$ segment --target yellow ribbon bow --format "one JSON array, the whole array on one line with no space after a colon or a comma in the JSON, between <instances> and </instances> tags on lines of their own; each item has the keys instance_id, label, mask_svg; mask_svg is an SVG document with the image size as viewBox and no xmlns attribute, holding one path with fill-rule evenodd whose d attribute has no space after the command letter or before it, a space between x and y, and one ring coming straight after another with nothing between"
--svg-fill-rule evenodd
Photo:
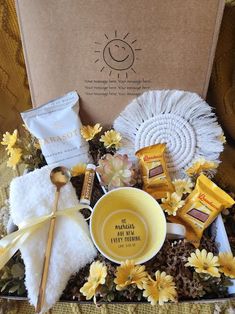
<instances>
[{"instance_id":1,"label":"yellow ribbon bow","mask_svg":"<svg viewBox=\"0 0 235 314\"><path fill-rule=\"evenodd\" d=\"M79 216L75 215L78 211L84 208L88 208L91 212L91 207L87 205L80 204L72 208L69 208L46 215L38 217L31 218L24 221L18 226L20 229L6 236L0 240L0 268L1 270L4 266L17 251L24 242L30 235L41 227L47 222L54 216L58 217L59 216L63 216L71 219L80 225L80 220Z\"/></svg>"}]
</instances>

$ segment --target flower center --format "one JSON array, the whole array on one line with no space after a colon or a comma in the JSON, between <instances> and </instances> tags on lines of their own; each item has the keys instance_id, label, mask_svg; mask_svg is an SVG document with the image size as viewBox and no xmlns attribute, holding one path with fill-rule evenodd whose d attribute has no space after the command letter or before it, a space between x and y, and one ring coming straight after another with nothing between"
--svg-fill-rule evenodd
<instances>
[{"instance_id":1,"label":"flower center","mask_svg":"<svg viewBox=\"0 0 235 314\"><path fill-rule=\"evenodd\" d=\"M203 264L203 268L206 270L210 267L208 265L205 261Z\"/></svg>"}]
</instances>

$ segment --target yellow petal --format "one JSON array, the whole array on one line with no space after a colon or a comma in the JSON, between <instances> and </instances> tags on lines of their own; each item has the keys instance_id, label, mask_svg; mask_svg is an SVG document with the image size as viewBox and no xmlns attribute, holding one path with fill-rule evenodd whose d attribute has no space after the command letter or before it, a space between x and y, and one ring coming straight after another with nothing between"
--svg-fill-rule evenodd
<instances>
[{"instance_id":1,"label":"yellow petal","mask_svg":"<svg viewBox=\"0 0 235 314\"><path fill-rule=\"evenodd\" d=\"M86 164L84 163L78 163L77 165L71 168L71 174L74 178L74 176L78 176L85 173L86 169Z\"/></svg>"},{"instance_id":2,"label":"yellow petal","mask_svg":"<svg viewBox=\"0 0 235 314\"><path fill-rule=\"evenodd\" d=\"M81 293L85 296L87 300L89 300L93 298L96 292L97 286L97 285L90 281L86 282L80 290Z\"/></svg>"},{"instance_id":3,"label":"yellow petal","mask_svg":"<svg viewBox=\"0 0 235 314\"><path fill-rule=\"evenodd\" d=\"M214 267L210 267L207 269L207 273L211 274L213 277L220 277L221 276L219 272L218 268Z\"/></svg>"},{"instance_id":4,"label":"yellow petal","mask_svg":"<svg viewBox=\"0 0 235 314\"><path fill-rule=\"evenodd\" d=\"M81 129L81 134L83 138L87 141L88 141L92 140L95 136L96 134L100 133L101 129L102 131L102 126L101 128L100 124L97 124L93 126L88 125L86 126L82 126Z\"/></svg>"},{"instance_id":5,"label":"yellow petal","mask_svg":"<svg viewBox=\"0 0 235 314\"><path fill-rule=\"evenodd\" d=\"M112 147L112 146L116 148L117 149L121 147L121 142L122 138L120 133L115 131L116 130L108 130L110 131L106 131L102 137L101 135L100 142L103 142L105 147L108 148Z\"/></svg>"}]
</instances>

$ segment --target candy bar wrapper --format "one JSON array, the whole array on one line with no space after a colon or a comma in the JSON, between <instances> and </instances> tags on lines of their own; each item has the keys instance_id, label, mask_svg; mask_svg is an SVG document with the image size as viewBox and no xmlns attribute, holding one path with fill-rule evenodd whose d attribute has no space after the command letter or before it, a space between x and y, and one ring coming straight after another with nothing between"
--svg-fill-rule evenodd
<instances>
[{"instance_id":1,"label":"candy bar wrapper","mask_svg":"<svg viewBox=\"0 0 235 314\"><path fill-rule=\"evenodd\" d=\"M235 203L233 199L226 193L214 183L202 174L198 177L195 188L192 192L187 198L183 207L178 210L176 216L170 216L169 219L172 222L183 224L186 228L186 239L192 243L195 247L199 247L201 238L204 230L209 226L220 213L223 209L231 207Z\"/></svg>"},{"instance_id":2,"label":"candy bar wrapper","mask_svg":"<svg viewBox=\"0 0 235 314\"><path fill-rule=\"evenodd\" d=\"M174 193L174 187L172 183L168 172L165 158L164 153L166 148L166 144L157 144L151 146L145 147L137 151L135 155L139 158L139 163L142 177L143 181L143 189L150 194L156 199L166 198L167 192Z\"/></svg>"}]
</instances>

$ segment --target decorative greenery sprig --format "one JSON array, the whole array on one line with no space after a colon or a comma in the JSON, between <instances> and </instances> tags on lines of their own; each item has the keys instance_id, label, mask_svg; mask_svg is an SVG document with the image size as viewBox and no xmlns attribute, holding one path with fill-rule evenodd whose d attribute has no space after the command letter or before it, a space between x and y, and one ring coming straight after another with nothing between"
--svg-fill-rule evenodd
<instances>
[{"instance_id":1,"label":"decorative greenery sprig","mask_svg":"<svg viewBox=\"0 0 235 314\"><path fill-rule=\"evenodd\" d=\"M121 263L116 269L113 282L115 283L116 290L119 291L125 290L128 287L132 286L136 289L143 290L143 297L147 298L149 302L153 305L158 303L162 305L166 302L171 301L176 301L177 295L175 284L172 276L168 275L164 272L156 271L155 274L155 280L153 280L145 270L145 266L135 265L134 260L127 260ZM107 275L107 266L103 263L97 261L92 263L90 267L89 276L87 282L81 287L80 292L89 300L93 298L96 304L96 295L102 296L102 291L101 286L105 284Z\"/></svg>"},{"instance_id":2,"label":"decorative greenery sprig","mask_svg":"<svg viewBox=\"0 0 235 314\"><path fill-rule=\"evenodd\" d=\"M0 290L1 294L9 295L16 295L20 296L26 294L26 289L24 284L25 270L24 264L21 258L19 250L15 255L7 264L4 268L0 270Z\"/></svg>"},{"instance_id":3,"label":"decorative greenery sprig","mask_svg":"<svg viewBox=\"0 0 235 314\"><path fill-rule=\"evenodd\" d=\"M89 150L96 165L97 163L98 165L98 161L103 155L108 154L115 154L118 148L120 148L122 144L121 143L122 138L119 132L114 131L116 130L111 129L106 131L102 134L101 132L103 128L102 129L101 125L98 123L93 126L87 125L82 127L81 130L81 134L84 139L89 143Z\"/></svg>"},{"instance_id":4,"label":"decorative greenery sprig","mask_svg":"<svg viewBox=\"0 0 235 314\"><path fill-rule=\"evenodd\" d=\"M13 168L11 169L16 169L16 166L23 164L26 169L32 170L41 166L45 164L45 160L42 154L38 140L33 136L30 133L24 125L21 136L20 137L17 129L11 134L7 131L3 136L1 144L4 145L8 156L7 166Z\"/></svg>"},{"instance_id":5,"label":"decorative greenery sprig","mask_svg":"<svg viewBox=\"0 0 235 314\"><path fill-rule=\"evenodd\" d=\"M214 277L209 274L196 272L194 267L189 267L185 266L191 253L195 252L194 246L188 242L181 240L174 241L166 240L162 248L155 257L143 265L136 265L131 261L123 262L119 267L105 258L100 254L98 254L98 261L106 268L107 272L104 283L99 285L95 290L95 299L97 303L102 302L110 302L114 300L119 302L132 301L143 301L151 295L148 292L144 293L144 281L150 283L148 289L151 289L151 282L154 286L151 291L158 293L156 288L160 286L153 282L158 281L159 274L166 273L161 277L171 276L171 283L170 287L175 284L175 289L179 300L186 300L199 299L203 297L216 298L226 297L228 294L227 290L231 279L220 271L221 277ZM79 291L89 279L89 265L87 265L71 278L63 294L62 298L68 300L74 299L83 301L87 298ZM210 235L205 234L202 239L200 247L201 252L204 248L207 252L211 252L214 256L218 256L218 250L214 238ZM150 299L148 301L159 303L162 295L154 296L155 301ZM169 293L164 289L164 293ZM156 275L157 270L160 272ZM173 291L170 288L170 293ZM170 296L168 301L171 301Z\"/></svg>"},{"instance_id":6,"label":"decorative greenery sprig","mask_svg":"<svg viewBox=\"0 0 235 314\"><path fill-rule=\"evenodd\" d=\"M80 293L85 296L87 300L94 299L96 304L97 298L107 300L112 294L112 298L110 301L124 296L136 301L145 298L153 305L158 304L162 305L166 302L172 301L175 302L178 298L178 289L181 287L179 291L180 299L186 298L187 294L192 298L199 298L207 294L213 296L213 295L226 294L226 289L231 283L229 279L235 277L235 257L230 253L221 253L217 256L205 249L195 251L187 258L185 258L190 244L184 246L184 255L179 256L176 254L175 258L178 258L177 266L172 268L167 266L163 263L159 263L159 269L154 269L158 264L151 265L151 272L148 272L150 268L144 265L135 265L134 260L127 260L122 262L120 266L110 266L110 262L106 261L101 262L99 261L93 262L90 267L88 279L80 289ZM181 284L177 282L178 278L178 270L185 286L186 290L182 290ZM165 248L170 254L172 248L175 246L177 252L177 244L172 246L168 244ZM181 245L185 242L178 242L181 254ZM172 271L177 275L173 276Z\"/></svg>"},{"instance_id":7,"label":"decorative greenery sprig","mask_svg":"<svg viewBox=\"0 0 235 314\"><path fill-rule=\"evenodd\" d=\"M188 258L188 261L185 266L189 267L193 267L196 272L209 275L213 277L220 277L222 272L225 276L226 276L233 279L235 278L235 257L233 257L232 253L228 252L219 253L219 255L218 256L214 256L212 252L207 252L204 248L201 252L198 248L196 251L190 254L192 255Z\"/></svg>"}]
</instances>

